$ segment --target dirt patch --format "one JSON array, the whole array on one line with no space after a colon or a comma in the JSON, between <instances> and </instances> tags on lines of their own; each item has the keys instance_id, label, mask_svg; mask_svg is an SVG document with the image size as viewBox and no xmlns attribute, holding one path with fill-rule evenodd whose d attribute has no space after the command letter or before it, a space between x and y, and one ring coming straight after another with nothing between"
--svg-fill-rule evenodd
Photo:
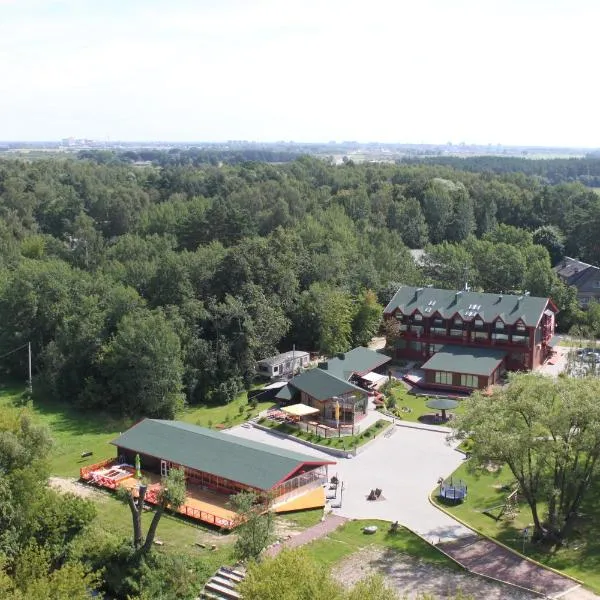
<instances>
[{"instance_id":1,"label":"dirt patch","mask_svg":"<svg viewBox=\"0 0 600 600\"><path fill-rule=\"evenodd\" d=\"M79 497L98 500L104 500L105 498L101 492L72 478L50 477L48 483L50 487L62 493L71 493Z\"/></svg>"},{"instance_id":2,"label":"dirt patch","mask_svg":"<svg viewBox=\"0 0 600 600\"><path fill-rule=\"evenodd\" d=\"M415 600L425 593L431 594L441 600L454 598L458 590L468 596L490 600L532 600L540 597L533 594L529 594L501 584L496 584L479 577L460 571L433 565L407 555L376 547L368 547L347 557L333 569L334 577L349 588L362 578L376 572L383 575L388 585L398 591L400 597L410 600Z\"/></svg>"},{"instance_id":3,"label":"dirt patch","mask_svg":"<svg viewBox=\"0 0 600 600\"><path fill-rule=\"evenodd\" d=\"M493 473L497 472L500 468L499 464L492 461L488 461L485 465L485 468L488 472Z\"/></svg>"}]
</instances>

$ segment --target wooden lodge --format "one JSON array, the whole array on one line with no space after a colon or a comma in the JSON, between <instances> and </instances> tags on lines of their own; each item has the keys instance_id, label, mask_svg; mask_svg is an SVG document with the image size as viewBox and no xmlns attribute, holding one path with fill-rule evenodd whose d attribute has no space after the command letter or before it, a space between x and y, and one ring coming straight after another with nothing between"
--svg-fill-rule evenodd
<instances>
[{"instance_id":1,"label":"wooden lodge","mask_svg":"<svg viewBox=\"0 0 600 600\"><path fill-rule=\"evenodd\" d=\"M549 298L533 297L528 295L496 294L403 286L397 292L384 310L387 334L387 347L396 359L414 360L422 364L424 379L421 385L425 387L468 392L474 389L484 389L499 381L505 371L528 371L536 369L552 356L556 339L554 335L556 307Z\"/></svg>"},{"instance_id":2,"label":"wooden lodge","mask_svg":"<svg viewBox=\"0 0 600 600\"><path fill-rule=\"evenodd\" d=\"M139 484L134 467L138 455L145 478L151 481L146 497L148 502L155 503L160 486L160 478L166 476L171 468L183 468L186 476L187 498L179 512L195 519L228 529L235 527L237 516L228 505L229 497L241 491L252 491L264 500L269 499L273 510L277 512L321 507L325 505L324 483L328 482L328 465L336 463L316 459L310 456L247 440L225 432L219 432L182 422L150 419L145 419L111 442L117 449L117 457L80 469L81 479L111 489L123 486L136 489Z\"/></svg>"}]
</instances>

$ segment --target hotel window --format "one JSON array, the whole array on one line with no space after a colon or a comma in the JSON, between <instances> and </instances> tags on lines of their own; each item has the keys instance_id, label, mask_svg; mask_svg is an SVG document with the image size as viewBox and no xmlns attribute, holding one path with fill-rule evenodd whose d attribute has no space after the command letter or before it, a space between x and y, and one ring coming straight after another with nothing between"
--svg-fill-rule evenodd
<instances>
[{"instance_id":1,"label":"hotel window","mask_svg":"<svg viewBox=\"0 0 600 600\"><path fill-rule=\"evenodd\" d=\"M518 323L516 326L516 330L519 331L525 331L526 329L525 325L522 323Z\"/></svg>"},{"instance_id":2,"label":"hotel window","mask_svg":"<svg viewBox=\"0 0 600 600\"><path fill-rule=\"evenodd\" d=\"M477 388L479 385L479 380L478 376L461 374L461 385L462 387L466 387Z\"/></svg>"},{"instance_id":3,"label":"hotel window","mask_svg":"<svg viewBox=\"0 0 600 600\"><path fill-rule=\"evenodd\" d=\"M453 381L453 375L451 372L437 371L435 373L435 383L448 385L452 385Z\"/></svg>"},{"instance_id":4,"label":"hotel window","mask_svg":"<svg viewBox=\"0 0 600 600\"><path fill-rule=\"evenodd\" d=\"M455 318L454 321L454 327L461 327L463 326L463 322L462 319L458 318Z\"/></svg>"},{"instance_id":5,"label":"hotel window","mask_svg":"<svg viewBox=\"0 0 600 600\"><path fill-rule=\"evenodd\" d=\"M497 320L495 323L495 328L501 330L503 330L505 325L504 324L501 320Z\"/></svg>"},{"instance_id":6,"label":"hotel window","mask_svg":"<svg viewBox=\"0 0 600 600\"><path fill-rule=\"evenodd\" d=\"M421 320L423 319L422 315L417 313L418 314L413 315L413 320L417 322L423 321Z\"/></svg>"},{"instance_id":7,"label":"hotel window","mask_svg":"<svg viewBox=\"0 0 600 600\"><path fill-rule=\"evenodd\" d=\"M480 328L484 326L483 320L479 319L475 319L474 323L476 328Z\"/></svg>"},{"instance_id":8,"label":"hotel window","mask_svg":"<svg viewBox=\"0 0 600 600\"><path fill-rule=\"evenodd\" d=\"M475 332L474 333L474 339L477 340L488 340L488 333L486 332L477 331Z\"/></svg>"}]
</instances>

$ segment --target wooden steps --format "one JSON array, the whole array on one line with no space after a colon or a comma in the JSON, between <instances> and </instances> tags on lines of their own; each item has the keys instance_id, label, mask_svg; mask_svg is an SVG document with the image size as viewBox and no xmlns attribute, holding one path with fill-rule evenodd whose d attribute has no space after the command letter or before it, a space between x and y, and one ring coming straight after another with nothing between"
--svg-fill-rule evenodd
<instances>
[{"instance_id":1,"label":"wooden steps","mask_svg":"<svg viewBox=\"0 0 600 600\"><path fill-rule=\"evenodd\" d=\"M244 573L236 569L228 567L221 567L207 582L199 596L199 600L240 600L242 597L237 590L237 586L245 577Z\"/></svg>"}]
</instances>

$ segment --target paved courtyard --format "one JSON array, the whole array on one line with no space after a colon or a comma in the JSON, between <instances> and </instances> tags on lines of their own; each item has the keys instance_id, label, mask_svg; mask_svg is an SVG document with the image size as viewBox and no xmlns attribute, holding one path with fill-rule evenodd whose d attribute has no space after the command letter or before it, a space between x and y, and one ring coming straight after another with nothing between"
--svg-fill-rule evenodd
<instances>
[{"instance_id":1,"label":"paved courtyard","mask_svg":"<svg viewBox=\"0 0 600 600\"><path fill-rule=\"evenodd\" d=\"M449 476L464 460L463 456L447 443L445 434L396 426L391 437L380 436L365 451L350 459L339 458L336 465L330 468L330 476L336 473L344 485L341 507L334 509L334 513L349 518L369 518L400 522L435 543L446 541L472 534L471 530L464 527L431 505L427 498L439 478ZM331 456L257 429L238 426L227 431L231 434L315 456L332 459ZM373 488L381 488L383 500L369 501L365 498Z\"/></svg>"}]
</instances>

